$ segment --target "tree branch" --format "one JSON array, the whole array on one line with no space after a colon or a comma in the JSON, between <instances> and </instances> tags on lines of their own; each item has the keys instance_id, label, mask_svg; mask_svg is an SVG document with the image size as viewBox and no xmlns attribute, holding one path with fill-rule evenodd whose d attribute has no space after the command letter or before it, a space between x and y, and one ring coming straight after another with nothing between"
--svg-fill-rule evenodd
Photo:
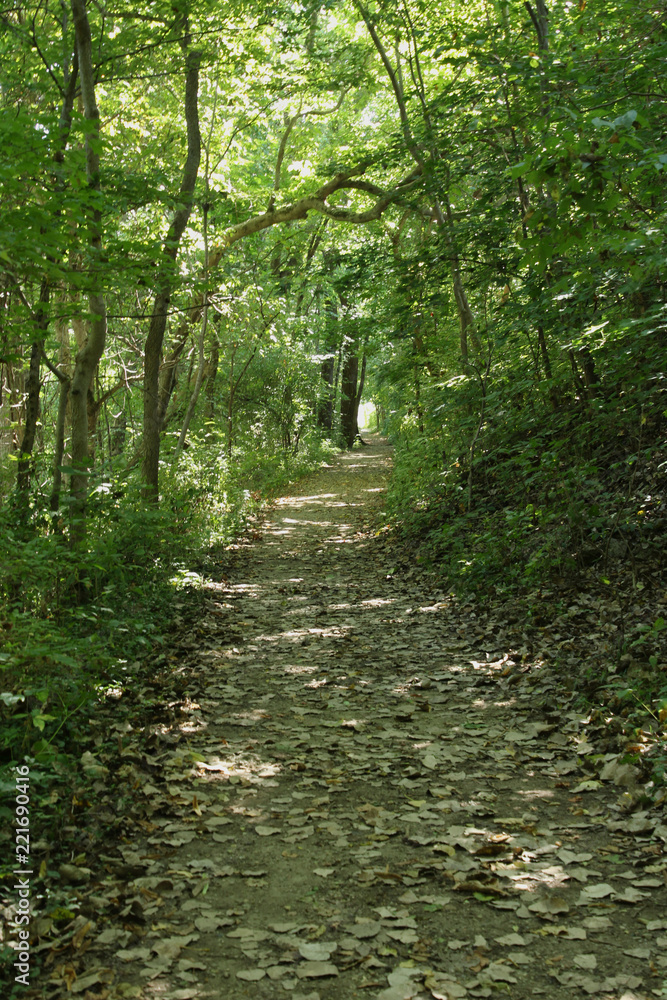
<instances>
[{"instance_id":1,"label":"tree branch","mask_svg":"<svg viewBox=\"0 0 667 1000\"><path fill-rule=\"evenodd\" d=\"M70 382L70 378L52 363L48 357L43 344L42 345L41 349L42 351L42 359L49 371L57 377L61 384Z\"/></svg>"},{"instance_id":2,"label":"tree branch","mask_svg":"<svg viewBox=\"0 0 667 1000\"><path fill-rule=\"evenodd\" d=\"M418 145L413 137L409 122L403 88L398 72L394 69L389 59L383 44L369 15L358 1L356 6L363 19L371 38L388 74L396 99L402 126L405 142L408 150L418 164L423 167L423 158Z\"/></svg>"},{"instance_id":3,"label":"tree branch","mask_svg":"<svg viewBox=\"0 0 667 1000\"><path fill-rule=\"evenodd\" d=\"M333 219L356 224L361 224L380 218L389 205L403 200L407 186L415 182L415 171L397 183L391 190L387 191L372 183L353 180L354 176L364 172L369 165L363 164L344 173L337 174L333 179L311 195L302 198L292 204L262 213L232 227L224 233L220 245L212 251L210 261L211 267L217 266L228 247L248 236L281 223L307 218L308 212L314 211ZM327 200L336 190L359 189L376 195L379 199L372 208L362 212L354 212L342 207L328 205Z\"/></svg>"}]
</instances>

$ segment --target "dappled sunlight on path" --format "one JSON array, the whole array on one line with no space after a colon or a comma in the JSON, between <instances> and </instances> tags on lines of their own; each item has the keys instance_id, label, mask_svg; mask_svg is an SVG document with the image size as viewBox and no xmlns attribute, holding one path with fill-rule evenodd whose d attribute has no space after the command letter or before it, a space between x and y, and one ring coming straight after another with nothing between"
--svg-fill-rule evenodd
<instances>
[{"instance_id":1,"label":"dappled sunlight on path","mask_svg":"<svg viewBox=\"0 0 667 1000\"><path fill-rule=\"evenodd\" d=\"M170 798L146 812L154 833L143 849L151 887L174 904L145 938L148 944L170 934L171 951L128 956L128 977L142 989L126 996L252 1000L397 1000L494 996L499 989L515 1000L568 1000L581 992L637 1000L654 973L636 947L635 911L659 934L666 888L649 864L661 853L660 827L648 822L643 843L631 842L632 826L616 804L613 790L585 779L590 747L581 738L576 714L559 717L556 706L535 712L533 690L539 676L502 622L483 627L473 605L463 607L370 528L380 509L391 457L386 443L375 439L310 477L269 509L259 542L241 546L233 580L210 582L205 614L180 668L189 675L187 706L181 721L162 726L161 735L174 744L159 755ZM631 850L636 847L620 877L607 858Z\"/></svg>"}]
</instances>

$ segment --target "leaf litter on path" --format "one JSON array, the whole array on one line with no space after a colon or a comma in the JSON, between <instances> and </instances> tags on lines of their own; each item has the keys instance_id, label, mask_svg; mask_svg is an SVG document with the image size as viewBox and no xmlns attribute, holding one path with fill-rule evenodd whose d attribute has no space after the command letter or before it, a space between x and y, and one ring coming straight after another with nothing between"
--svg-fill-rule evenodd
<instances>
[{"instance_id":1,"label":"leaf litter on path","mask_svg":"<svg viewBox=\"0 0 667 1000\"><path fill-rule=\"evenodd\" d=\"M172 716L146 726L117 721L120 751L98 749L84 757L89 776L100 782L101 812L118 810L116 841L105 844L105 862L86 855L73 859L86 876L72 890L94 920L91 945L75 947L76 928L44 926L39 945L51 956L44 996L58 998L71 983L104 982L103 998L284 997L324 1000L490 997L501 991L516 1000L659 995L665 978L666 822L660 810L632 807L622 797L637 777L623 762L597 751L585 717L551 689L552 678L529 660L504 621L490 628L475 604L457 602L431 577L393 550L384 533L369 527L388 471L390 449L378 440L306 480L268 513L260 541L238 547L233 579L209 581L200 617L178 626L171 663L183 678L184 691ZM132 789L131 805L119 797L120 786ZM116 778L105 807L107 772Z\"/></svg>"}]
</instances>

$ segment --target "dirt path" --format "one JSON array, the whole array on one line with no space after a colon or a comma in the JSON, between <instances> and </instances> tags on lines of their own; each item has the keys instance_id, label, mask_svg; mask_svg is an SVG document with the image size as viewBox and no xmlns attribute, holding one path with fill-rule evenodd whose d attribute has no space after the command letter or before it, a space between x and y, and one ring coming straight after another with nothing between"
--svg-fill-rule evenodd
<instances>
[{"instance_id":1,"label":"dirt path","mask_svg":"<svg viewBox=\"0 0 667 1000\"><path fill-rule=\"evenodd\" d=\"M118 895L116 918L95 928L96 942L88 956L91 996L162 998L381 1000L504 996L524 1000L540 995L556 1000L589 995L627 1000L667 996L667 900L664 819L651 813L622 811L634 778L617 760L599 760L572 712L562 718L556 693L551 715L531 709L532 677L516 673L502 628L487 634L424 577L393 573L386 548L362 528L381 499L389 465L389 448L375 440L300 484L296 494L275 504L259 540L241 555L234 580L211 585L207 615L172 658L187 680L186 710L177 724L165 722L139 753L127 733L123 765L130 795L125 842L106 856L108 877L97 893ZM106 992L95 993L95 962L108 969Z\"/></svg>"}]
</instances>

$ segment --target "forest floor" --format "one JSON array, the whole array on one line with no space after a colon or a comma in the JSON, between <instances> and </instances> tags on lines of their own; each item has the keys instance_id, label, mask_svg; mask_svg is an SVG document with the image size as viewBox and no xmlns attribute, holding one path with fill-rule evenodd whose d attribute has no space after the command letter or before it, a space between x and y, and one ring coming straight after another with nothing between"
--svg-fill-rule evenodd
<instances>
[{"instance_id":1,"label":"forest floor","mask_svg":"<svg viewBox=\"0 0 667 1000\"><path fill-rule=\"evenodd\" d=\"M667 820L662 806L641 804L637 769L597 745L606 728L573 709L548 658L531 656L518 625L499 621L452 597L419 565L395 571L400 556L381 528L382 497L390 465L390 447L371 434L368 447L356 449L299 483L293 495L276 501L253 538L238 546L232 566L206 583L196 602L183 597L169 647L151 665L133 694L135 709L111 695L96 722L101 736L82 761L91 784L81 796L79 845L59 871L80 911L63 932L37 920L45 960L39 997L261 1000L418 1000L505 995L515 1000L593 996L606 1000L667 997Z\"/></svg>"}]
</instances>

